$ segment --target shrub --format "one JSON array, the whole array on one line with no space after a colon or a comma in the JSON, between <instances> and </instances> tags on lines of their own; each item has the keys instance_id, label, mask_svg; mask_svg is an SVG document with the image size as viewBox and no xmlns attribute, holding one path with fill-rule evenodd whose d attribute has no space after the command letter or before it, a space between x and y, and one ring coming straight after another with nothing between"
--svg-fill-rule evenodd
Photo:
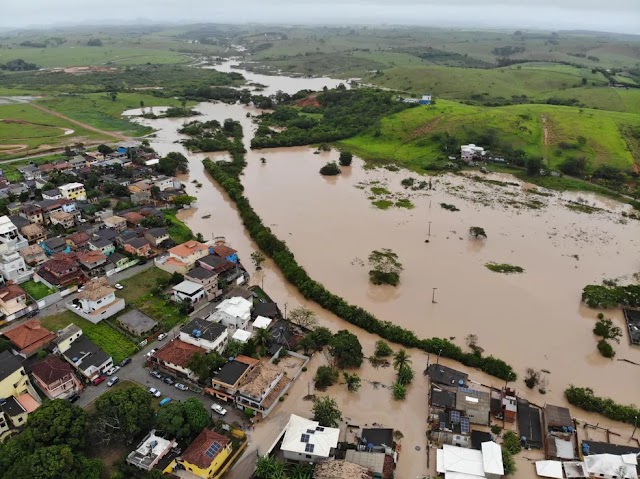
<instances>
[{"instance_id":1,"label":"shrub","mask_svg":"<svg viewBox=\"0 0 640 479\"><path fill-rule=\"evenodd\" d=\"M393 384L392 389L393 396L395 400L404 400L406 397L406 387L398 382L397 382Z\"/></svg>"},{"instance_id":2,"label":"shrub","mask_svg":"<svg viewBox=\"0 0 640 479\"><path fill-rule=\"evenodd\" d=\"M597 347L601 355L607 358L612 358L615 356L615 352L612 346L604 339L603 339L598 342Z\"/></svg>"},{"instance_id":3,"label":"shrub","mask_svg":"<svg viewBox=\"0 0 640 479\"><path fill-rule=\"evenodd\" d=\"M341 151L340 154L339 158L339 162L341 166L350 166L352 162L353 156L351 152L347 151Z\"/></svg>"},{"instance_id":4,"label":"shrub","mask_svg":"<svg viewBox=\"0 0 640 479\"><path fill-rule=\"evenodd\" d=\"M623 405L615 403L612 399L595 396L593 389L571 386L563 392L569 403L586 411L599 413L613 420L633 424L637 417L640 416L640 408L633 405Z\"/></svg>"},{"instance_id":5,"label":"shrub","mask_svg":"<svg viewBox=\"0 0 640 479\"><path fill-rule=\"evenodd\" d=\"M333 176L337 175L341 173L341 170L337 163L333 162L329 162L323 166L320 170L320 174L324 176Z\"/></svg>"},{"instance_id":6,"label":"shrub","mask_svg":"<svg viewBox=\"0 0 640 479\"><path fill-rule=\"evenodd\" d=\"M387 357L392 355L393 351L390 347L386 342L382 340L378 340L375 345L375 351L374 353L376 357Z\"/></svg>"},{"instance_id":7,"label":"shrub","mask_svg":"<svg viewBox=\"0 0 640 479\"><path fill-rule=\"evenodd\" d=\"M314 378L315 384L316 389L323 391L329 387L337 382L339 375L338 370L329 366L320 366L318 369Z\"/></svg>"},{"instance_id":8,"label":"shrub","mask_svg":"<svg viewBox=\"0 0 640 479\"><path fill-rule=\"evenodd\" d=\"M510 454L514 455L520 453L522 449L522 446L519 437L512 431L506 431L503 437L503 446Z\"/></svg>"},{"instance_id":9,"label":"shrub","mask_svg":"<svg viewBox=\"0 0 640 479\"><path fill-rule=\"evenodd\" d=\"M502 432L502 428L496 424L495 424L491 426L491 431L494 435L498 436Z\"/></svg>"},{"instance_id":10,"label":"shrub","mask_svg":"<svg viewBox=\"0 0 640 479\"><path fill-rule=\"evenodd\" d=\"M485 267L491 271L495 272L508 274L519 273L523 273L524 269L521 267L504 263L500 263L488 262L490 263L485 263Z\"/></svg>"}]
</instances>

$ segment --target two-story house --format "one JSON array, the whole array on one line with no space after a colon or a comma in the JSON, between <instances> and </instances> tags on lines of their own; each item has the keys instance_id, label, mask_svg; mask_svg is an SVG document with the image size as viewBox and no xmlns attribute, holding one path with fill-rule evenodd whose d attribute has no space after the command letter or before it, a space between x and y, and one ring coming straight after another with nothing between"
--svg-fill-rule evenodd
<instances>
[{"instance_id":1,"label":"two-story house","mask_svg":"<svg viewBox=\"0 0 640 479\"><path fill-rule=\"evenodd\" d=\"M2 313L3 319L5 321L12 321L28 314L29 312L37 310L37 306L35 303L30 305L26 293L22 287L10 281L0 287L0 313Z\"/></svg>"},{"instance_id":2,"label":"two-story house","mask_svg":"<svg viewBox=\"0 0 640 479\"><path fill-rule=\"evenodd\" d=\"M168 256L156 261L156 266L164 270L172 273L177 272L184 274L194 268L197 261L205 257L210 254L210 247L206 244L191 240L176 246L168 250Z\"/></svg>"},{"instance_id":3,"label":"two-story house","mask_svg":"<svg viewBox=\"0 0 640 479\"><path fill-rule=\"evenodd\" d=\"M157 228L153 228L145 232L145 237L154 248L158 248L169 241L170 237L167 229L163 227L159 227Z\"/></svg>"},{"instance_id":4,"label":"two-story house","mask_svg":"<svg viewBox=\"0 0 640 479\"><path fill-rule=\"evenodd\" d=\"M337 448L341 429L337 428L323 427L316 421L311 420L292 414L286 426L282 443L280 448L286 460L304 463L315 463L325 461L334 456Z\"/></svg>"},{"instance_id":5,"label":"two-story house","mask_svg":"<svg viewBox=\"0 0 640 479\"><path fill-rule=\"evenodd\" d=\"M106 264L107 258L104 254L98 251L93 251L89 250L87 251L78 251L71 254L86 272L89 277L93 277L104 273L104 265Z\"/></svg>"},{"instance_id":6,"label":"two-story house","mask_svg":"<svg viewBox=\"0 0 640 479\"><path fill-rule=\"evenodd\" d=\"M69 253L71 250L70 246L67 244L65 240L59 237L54 237L43 241L39 243L47 255L52 256L58 253Z\"/></svg>"},{"instance_id":7,"label":"two-story house","mask_svg":"<svg viewBox=\"0 0 640 479\"><path fill-rule=\"evenodd\" d=\"M249 408L253 410L264 418L275 408L279 399L288 389L292 381L279 366L266 362L262 362L255 366L239 385L236 397L236 404L238 408L243 409Z\"/></svg>"},{"instance_id":8,"label":"two-story house","mask_svg":"<svg viewBox=\"0 0 640 479\"><path fill-rule=\"evenodd\" d=\"M97 251L107 256L108 256L115 252L115 245L110 241L106 239L99 238L91 240L88 244L89 249L93 251Z\"/></svg>"},{"instance_id":9,"label":"two-story house","mask_svg":"<svg viewBox=\"0 0 640 479\"><path fill-rule=\"evenodd\" d=\"M181 341L197 346L204 349L208 352L222 353L226 347L228 338L226 328L219 324L196 318L191 321L181 328L179 337Z\"/></svg>"},{"instance_id":10,"label":"two-story house","mask_svg":"<svg viewBox=\"0 0 640 479\"><path fill-rule=\"evenodd\" d=\"M86 201L87 197L85 189L83 183L70 183L65 185L59 186L58 189L64 199L83 201Z\"/></svg>"},{"instance_id":11,"label":"two-story house","mask_svg":"<svg viewBox=\"0 0 640 479\"><path fill-rule=\"evenodd\" d=\"M47 346L51 345L56 338L55 334L43 327L38 319L32 319L21 324L3 333L3 334L11 343L14 353L24 358L30 357L37 353Z\"/></svg>"},{"instance_id":12,"label":"two-story house","mask_svg":"<svg viewBox=\"0 0 640 479\"><path fill-rule=\"evenodd\" d=\"M74 219L75 218L73 214L61 210L59 211L53 212L49 215L49 219L52 225L59 225L66 229L72 228L75 224Z\"/></svg>"},{"instance_id":13,"label":"two-story house","mask_svg":"<svg viewBox=\"0 0 640 479\"><path fill-rule=\"evenodd\" d=\"M45 200L53 200L62 199L62 195L59 189L55 188L56 189L46 190L42 192L42 198Z\"/></svg>"},{"instance_id":14,"label":"two-story house","mask_svg":"<svg viewBox=\"0 0 640 479\"><path fill-rule=\"evenodd\" d=\"M226 299L216 306L216 310L210 317L206 318L210 321L223 324L229 331L230 337L238 330L247 330L251 319L251 314L252 302L240 297L234 297Z\"/></svg>"},{"instance_id":15,"label":"two-story house","mask_svg":"<svg viewBox=\"0 0 640 479\"><path fill-rule=\"evenodd\" d=\"M85 232L81 231L76 232L69 235L65 238L65 242L69 245L72 251L75 251L83 248L88 245L91 238L89 234Z\"/></svg>"},{"instance_id":16,"label":"two-story house","mask_svg":"<svg viewBox=\"0 0 640 479\"><path fill-rule=\"evenodd\" d=\"M18 229L11 221L8 216L0 216L0 254L5 253L11 253L19 250L29 245L27 241L19 232Z\"/></svg>"},{"instance_id":17,"label":"two-story house","mask_svg":"<svg viewBox=\"0 0 640 479\"><path fill-rule=\"evenodd\" d=\"M170 341L153 355L150 359L151 363L163 369L167 370L180 377L184 377L193 380L197 378L196 374L189 368L189 364L192 357L196 354L207 354L206 350L198 346L184 342L178 339L175 339Z\"/></svg>"},{"instance_id":18,"label":"two-story house","mask_svg":"<svg viewBox=\"0 0 640 479\"><path fill-rule=\"evenodd\" d=\"M205 296L208 301L211 301L223 294L219 287L218 280L218 274L213 271L197 266L186 274L184 276L186 280L202 285L205 292Z\"/></svg>"},{"instance_id":19,"label":"two-story house","mask_svg":"<svg viewBox=\"0 0 640 479\"><path fill-rule=\"evenodd\" d=\"M137 212L131 212L126 213L121 216L124 217L127 222L127 225L131 227L135 227L140 225L144 219L144 216Z\"/></svg>"},{"instance_id":20,"label":"two-story house","mask_svg":"<svg viewBox=\"0 0 640 479\"><path fill-rule=\"evenodd\" d=\"M118 313L125 308L125 299L115 297L115 289L109 285L106 278L100 277L93 280L85 284L84 288L81 292L77 293L75 298L71 302L67 303L67 308L87 320L95 324Z\"/></svg>"},{"instance_id":21,"label":"two-story house","mask_svg":"<svg viewBox=\"0 0 640 479\"><path fill-rule=\"evenodd\" d=\"M43 393L51 400L68 398L80 392L84 388L75 374L73 368L66 362L54 355L49 355L44 360L32 365L31 370L31 374L34 381Z\"/></svg>"},{"instance_id":22,"label":"two-story house","mask_svg":"<svg viewBox=\"0 0 640 479\"><path fill-rule=\"evenodd\" d=\"M81 335L71 342L62 354L64 358L71 366L77 370L80 375L90 381L103 374L113 367L113 361L111 357L100 348L92 342L85 336Z\"/></svg>"},{"instance_id":23,"label":"two-story house","mask_svg":"<svg viewBox=\"0 0 640 479\"><path fill-rule=\"evenodd\" d=\"M205 299L206 295L203 285L186 280L172 287L173 296L172 297L173 301L177 303L187 303L191 305L194 305Z\"/></svg>"},{"instance_id":24,"label":"two-story house","mask_svg":"<svg viewBox=\"0 0 640 479\"><path fill-rule=\"evenodd\" d=\"M26 264L33 267L44 263L47 259L46 255L43 248L38 244L34 244L26 247L20 250L19 253L23 258Z\"/></svg>"},{"instance_id":25,"label":"two-story house","mask_svg":"<svg viewBox=\"0 0 640 479\"><path fill-rule=\"evenodd\" d=\"M146 258L153 254L150 243L144 238L136 237L124 243L123 247L125 251L136 256L144 257Z\"/></svg>"},{"instance_id":26,"label":"two-story house","mask_svg":"<svg viewBox=\"0 0 640 479\"><path fill-rule=\"evenodd\" d=\"M183 468L200 478L205 479L209 479L216 474L231 454L232 450L232 444L230 439L218 433L211 429L207 428L202 431L183 453L177 461Z\"/></svg>"},{"instance_id":27,"label":"two-story house","mask_svg":"<svg viewBox=\"0 0 640 479\"><path fill-rule=\"evenodd\" d=\"M65 288L73 284L82 284L86 282L88 278L81 268L78 262L66 254L59 253L54 255L51 259L42 264L33 278L37 282L41 281L53 288Z\"/></svg>"},{"instance_id":28,"label":"two-story house","mask_svg":"<svg viewBox=\"0 0 640 479\"><path fill-rule=\"evenodd\" d=\"M22 283L30 279L33 275L33 271L27 266L23 257L16 251L13 252L0 254L0 273L5 281L12 281L16 283Z\"/></svg>"},{"instance_id":29,"label":"two-story house","mask_svg":"<svg viewBox=\"0 0 640 479\"><path fill-rule=\"evenodd\" d=\"M44 214L42 208L36 204L25 204L20 207L19 215L24 218L28 220L32 223L40 224L44 223Z\"/></svg>"},{"instance_id":30,"label":"two-story house","mask_svg":"<svg viewBox=\"0 0 640 479\"><path fill-rule=\"evenodd\" d=\"M12 429L23 427L26 423L28 414L40 406L41 401L31 383L27 374L18 357L14 356L9 351L0 352L0 398L4 398L0 405L0 436Z\"/></svg>"},{"instance_id":31,"label":"two-story house","mask_svg":"<svg viewBox=\"0 0 640 479\"><path fill-rule=\"evenodd\" d=\"M28 243L32 245L38 243L46 238L46 232L44 228L39 224L34 223L22 227L20 230L23 236L27 239Z\"/></svg>"},{"instance_id":32,"label":"two-story house","mask_svg":"<svg viewBox=\"0 0 640 479\"><path fill-rule=\"evenodd\" d=\"M238 390L239 386L245 378L260 361L243 355L240 355L224 364L215 374L212 380L212 390L208 392L218 399L233 404L235 401L235 396Z\"/></svg>"},{"instance_id":33,"label":"two-story house","mask_svg":"<svg viewBox=\"0 0 640 479\"><path fill-rule=\"evenodd\" d=\"M216 255L229 261L236 264L239 262L237 251L223 243L218 242L212 247L213 251Z\"/></svg>"},{"instance_id":34,"label":"two-story house","mask_svg":"<svg viewBox=\"0 0 640 479\"><path fill-rule=\"evenodd\" d=\"M57 337L54 341L55 346L54 353L63 354L71 345L71 344L81 336L82 336L82 330L78 326L72 323L67 326L61 330L57 332Z\"/></svg>"},{"instance_id":35,"label":"two-story house","mask_svg":"<svg viewBox=\"0 0 640 479\"><path fill-rule=\"evenodd\" d=\"M127 226L126 219L116 215L114 215L103 219L104 223L107 228L111 228L119 232L121 232L125 230Z\"/></svg>"},{"instance_id":36,"label":"two-story house","mask_svg":"<svg viewBox=\"0 0 640 479\"><path fill-rule=\"evenodd\" d=\"M160 191L164 191L176 188L176 182L181 183L177 179L163 175L156 177L153 181L153 185L159 188Z\"/></svg>"}]
</instances>

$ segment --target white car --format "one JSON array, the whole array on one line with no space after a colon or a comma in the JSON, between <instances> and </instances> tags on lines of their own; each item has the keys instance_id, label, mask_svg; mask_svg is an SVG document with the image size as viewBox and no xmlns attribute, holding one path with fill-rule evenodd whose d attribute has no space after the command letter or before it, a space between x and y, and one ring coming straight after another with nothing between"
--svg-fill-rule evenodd
<instances>
[{"instance_id":1,"label":"white car","mask_svg":"<svg viewBox=\"0 0 640 479\"><path fill-rule=\"evenodd\" d=\"M217 413L222 416L226 415L227 411L227 410L218 404L213 404L211 407L211 409Z\"/></svg>"},{"instance_id":2,"label":"white car","mask_svg":"<svg viewBox=\"0 0 640 479\"><path fill-rule=\"evenodd\" d=\"M116 384L119 380L120 379L116 376L114 376L107 382L107 386L110 387L111 387Z\"/></svg>"},{"instance_id":3,"label":"white car","mask_svg":"<svg viewBox=\"0 0 640 479\"><path fill-rule=\"evenodd\" d=\"M160 341L164 340L168 335L167 333L162 333L158 335L157 340Z\"/></svg>"},{"instance_id":4,"label":"white car","mask_svg":"<svg viewBox=\"0 0 640 479\"><path fill-rule=\"evenodd\" d=\"M113 286L117 289L120 290L124 289L124 286L120 285L122 284L117 283Z\"/></svg>"},{"instance_id":5,"label":"white car","mask_svg":"<svg viewBox=\"0 0 640 479\"><path fill-rule=\"evenodd\" d=\"M150 394L157 398L161 396L162 394L160 391L155 388L151 388L148 390Z\"/></svg>"},{"instance_id":6,"label":"white car","mask_svg":"<svg viewBox=\"0 0 640 479\"><path fill-rule=\"evenodd\" d=\"M183 391L187 391L188 389L189 388L185 385L181 383L176 383L174 386L178 389Z\"/></svg>"},{"instance_id":7,"label":"white car","mask_svg":"<svg viewBox=\"0 0 640 479\"><path fill-rule=\"evenodd\" d=\"M155 348L151 350L145 355L150 358L150 357L154 355L157 350L156 348Z\"/></svg>"},{"instance_id":8,"label":"white car","mask_svg":"<svg viewBox=\"0 0 640 479\"><path fill-rule=\"evenodd\" d=\"M109 376L111 376L117 372L120 368L119 366L115 366L111 368L105 373Z\"/></svg>"}]
</instances>

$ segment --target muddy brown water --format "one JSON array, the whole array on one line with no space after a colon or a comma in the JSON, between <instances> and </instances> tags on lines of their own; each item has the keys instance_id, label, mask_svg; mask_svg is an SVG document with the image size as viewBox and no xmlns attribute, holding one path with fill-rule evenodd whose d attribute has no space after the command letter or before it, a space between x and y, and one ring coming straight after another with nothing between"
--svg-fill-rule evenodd
<instances>
[{"instance_id":1,"label":"muddy brown water","mask_svg":"<svg viewBox=\"0 0 640 479\"><path fill-rule=\"evenodd\" d=\"M627 207L595 195L568 193L546 197L523 193L520 186L496 186L453 175L434 178L432 191L406 192L399 181L416 173L364 169L359 158L338 177L324 178L317 171L327 161L337 159L336 151L315 156L312 149L302 147L248 152L243 184L254 208L281 239L285 240L310 275L334 292L379 316L412 330L421 337L446 337L465 348L465 335L476 334L485 351L512 364L522 379L526 367L549 370L546 396L526 388L520 379L515 385L520 395L541 406L548 402L566 406L562 391L569 384L592 387L598 393L624 403L640 402L640 368L626 362L606 360L596 351L596 340L591 332L597 312L581 305L580 292L584 285L615 277L628 278L639 269L637 256L640 222L630 220L623 225L621 213ZM359 393L347 393L345 385L335 385L325 392L338 400L347 424L370 425L374 422L398 429L404 434L397 478L417 478L435 472L435 451L431 450L431 468L426 461L427 383L421 374L428 357L422 351L410 350L416 375L405 402L395 402L386 386L393 384L392 369L374 369L366 362L358 372L364 381ZM224 160L227 153L190 154L177 141L183 137L176 132L185 119L138 120L159 130L150 143L161 154L181 150L190 160L190 172L182 177L188 192L199 199L193 208L181 211L180 218L207 238L224 235L250 269L249 255L257 248L244 229L234 205L216 183L206 175L201 160L207 157ZM320 322L333 330L348 329L359 335L366 356L372 354L377 337L354 327L301 297L269 260L252 277L253 283L262 285L283 310L305 305L317 312ZM302 399L311 389L316 366L328 361L319 353L289 392L287 400L250 433L250 453L269 449L292 412L309 416L311 404ZM368 282L366 259L371 250L385 247L395 250L405 268L398 288L372 286ZM204 103L196 106L203 114L199 120L234 118L243 124L247 146L255 126L246 113L257 114L257 110L247 106ZM385 187L398 198L408 197L416 208L380 210L371 205L371 184ZM270 85L268 92L280 89L292 93L302 88L321 88L316 79L305 79L262 76L258 82ZM633 428L572 408L573 416L590 423L613 428L625 443ZM518 457L518 478L536 477L530 458L540 459L540 453L526 451ZM469 372L473 381L501 388L504 382L444 359L440 362ZM524 274L506 275L491 272L483 265L490 261L509 263L525 268ZM626 333L616 347L616 358L640 362L640 350L630 347ZM567 200L584 202L602 209L590 214L567 209ZM468 235L469 226L482 226L489 234L486 240L472 240ZM512 206L535 198L546 205L539 210ZM618 326L624 326L620 312L606 311ZM461 210L453 213L439 207L441 202L453 204ZM507 175L493 175L494 180L517 182ZM580 429L582 439L588 432Z\"/></svg>"}]
</instances>

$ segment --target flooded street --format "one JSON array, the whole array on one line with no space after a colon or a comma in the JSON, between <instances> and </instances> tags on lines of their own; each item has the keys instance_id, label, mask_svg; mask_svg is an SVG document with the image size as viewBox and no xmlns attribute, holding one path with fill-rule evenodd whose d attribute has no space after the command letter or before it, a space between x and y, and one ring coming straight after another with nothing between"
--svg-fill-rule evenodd
<instances>
[{"instance_id":1,"label":"flooded street","mask_svg":"<svg viewBox=\"0 0 640 479\"><path fill-rule=\"evenodd\" d=\"M195 108L204 114L198 120L234 118L243 124L248 164L242 179L246 194L257 213L290 248L309 275L349 301L367 309L382 320L389 320L415 332L420 337L445 337L466 348L464 336L474 333L485 351L513 365L520 378L516 386L519 394L540 406L548 402L564 406L563 389L568 385L587 386L622 403L638 403L640 392L640 366L599 356L592 330L597 312L581 306L580 295L583 286L639 271L640 222L630 219L622 225L621 207L584 194L545 196L523 193L521 186L497 185L452 175L433 178L434 191L407 191L399 183L408 176L425 179L407 171L365 170L359 158L338 177L324 178L317 171L327 161L337 159L337 151L316 155L307 147L254 151L247 148L255 126L246 113L258 114L254 108L241 105L202 103ZM363 426L375 422L400 430L404 435L396 478L411 479L435 472L435 451L431 450L431 469L426 463L427 385L421 373L428 358L424 352L411 350L416 377L405 402L394 402L388 387L394 380L392 368L373 369L367 361L358 372L364 381L360 392L348 393L345 385L335 385L325 392L338 400L346 423ZM206 238L224 236L250 270L249 254L257 248L245 231L232 201L204 172L202 158L225 159L226 153L191 154L175 141L184 138L175 131L189 119L136 120L159 130L149 143L162 155L179 150L190 159L190 172L183 177L188 193L198 198L194 208L180 212L180 218ZM289 311L303 303L317 312L320 322L333 330L348 329L358 334L366 356L372 355L377 338L306 302L269 261L251 279ZM249 453L263 452L273 443L292 412L309 416L312 403L304 401L317 366L327 362L323 354L316 354L306 373L294 384L284 404L251 433ZM405 267L398 288L369 285L367 257L372 250L391 247ZM319 89L339 83L333 80L273 77L240 71L251 81L268 85L263 95L280 90L293 93L303 88ZM372 186L385 187L396 198L408 198L416 208L379 210L370 199ZM526 367L549 370L546 396L526 389L522 381ZM602 425L609 424L628 439L632 428L572 408L575 417ZM625 329L615 358L640 362L640 351L630 347ZM577 201L579 195L590 204L616 211L585 213L567 208L565 200ZM522 274L508 275L491 272L483 265L488 262L508 263L525 268ZM441 363L467 371L479 383L501 387L502 381L443 359ZM536 477L525 457L537 457L536 453L525 451L517 458L519 470L515 477L526 479ZM469 238L470 226L483 226L488 236L487 240ZM624 327L620 313L605 313L619 326ZM535 210L520 204L536 200L545 205ZM440 203L454 204L460 211L452 212L440 207ZM513 178L495 175L495 179L512 182Z\"/></svg>"}]
</instances>

